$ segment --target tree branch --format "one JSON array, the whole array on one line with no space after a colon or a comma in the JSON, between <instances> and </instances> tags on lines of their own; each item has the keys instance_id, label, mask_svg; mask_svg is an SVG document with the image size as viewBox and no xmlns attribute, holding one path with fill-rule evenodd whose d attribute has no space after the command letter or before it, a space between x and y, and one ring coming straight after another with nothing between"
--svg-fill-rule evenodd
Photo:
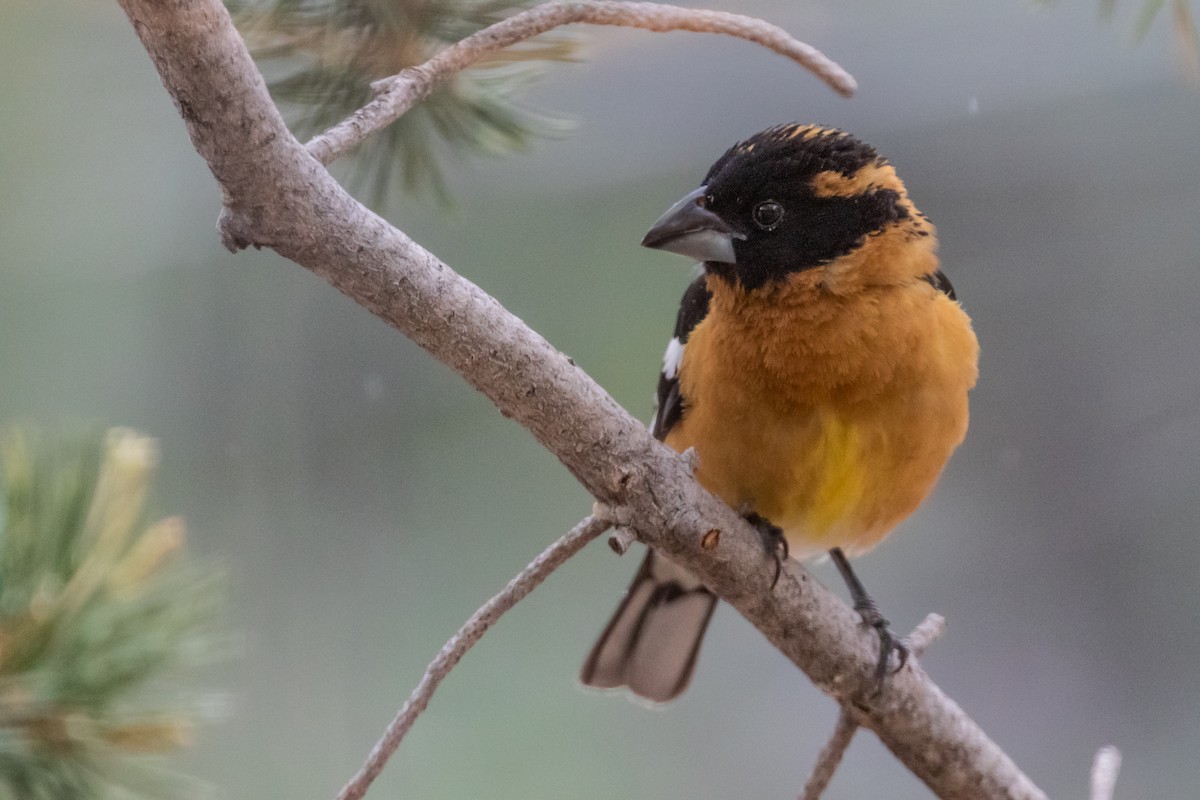
<instances>
[{"instance_id":1,"label":"tree branch","mask_svg":"<svg viewBox=\"0 0 1200 800\"><path fill-rule=\"evenodd\" d=\"M186 124L191 140L220 185L225 204L218 226L227 247L267 246L315 273L447 364L547 447L598 501L627 510L640 538L691 571L755 625L822 690L855 709L858 721L876 732L885 745L941 798L1016 800L1045 796L914 661L889 679L886 691L876 697L873 676L878 642L855 613L796 564L788 564L773 590L773 570L756 532L731 509L693 481L687 460L658 442L585 373L485 293L348 195L287 129L220 0L119 0Z\"/></svg>"},{"instance_id":2,"label":"tree branch","mask_svg":"<svg viewBox=\"0 0 1200 800\"><path fill-rule=\"evenodd\" d=\"M444 646L427 668L420 682L385 730L383 735L373 748L365 763L338 795L338 800L360 800L384 767L420 714L424 711L438 686L465 654L499 618L544 581L549 574L609 527L608 521L589 516L579 522L573 529L556 541L507 584L505 588L476 611Z\"/></svg>"},{"instance_id":3,"label":"tree branch","mask_svg":"<svg viewBox=\"0 0 1200 800\"><path fill-rule=\"evenodd\" d=\"M647 2L618 2L611 0L579 0L546 3L515 15L474 34L445 49L425 63L373 84L377 96L352 116L309 141L305 147L320 163L328 165L377 131L390 124L441 85L488 54L562 26L574 23L634 27L656 32L687 31L726 34L757 43L801 64L841 95L849 97L857 87L852 76L818 50L795 39L784 30L754 18L725 12L687 9Z\"/></svg>"}]
</instances>

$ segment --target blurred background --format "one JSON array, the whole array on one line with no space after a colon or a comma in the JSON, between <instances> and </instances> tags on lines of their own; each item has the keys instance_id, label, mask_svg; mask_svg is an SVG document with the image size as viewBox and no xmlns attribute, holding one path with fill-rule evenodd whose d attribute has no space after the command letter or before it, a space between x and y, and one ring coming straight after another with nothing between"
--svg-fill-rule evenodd
<instances>
[{"instance_id":1,"label":"blurred background","mask_svg":"<svg viewBox=\"0 0 1200 800\"><path fill-rule=\"evenodd\" d=\"M930 674L1053 797L1083 796L1094 750L1111 742L1125 754L1118 797L1193 797L1199 776L1200 714L1197 576L1200 572L1200 96L1172 55L1172 15L1160 13L1140 45L1131 41L1140 3L1117 4L1115 19L1101 20L1096 2L756 2L723 5L769 19L831 55L859 79L859 96L844 101L788 61L747 43L702 35L587 28L582 63L557 65L529 91L529 103L575 119L577 129L512 158L466 160L446 166L453 207L396 196L380 210L576 360L633 413L648 418L656 374L690 264L637 246L643 232L733 142L778 121L820 122L851 130L888 156L940 232L944 262L984 348L970 434L929 502L857 568L900 632L937 610L950 628L923 661ZM163 459L156 511L185 516L194 548L228 564L240 657L202 676L226 709L177 764L208 781L218 797L330 797L354 771L437 650L469 614L591 506L558 462L445 368L312 275L268 252L225 253L214 232L221 197L117 4L92 0L3 0L0 24L0 421L78 419L133 426L159 438ZM680 701L655 712L577 687L577 669L639 561L596 544L578 556L503 620L452 674L369 796L427 798L792 797L798 792L836 717L836 708L728 606L718 610L692 687ZM868 734L859 734L827 797L925 798L930 794ZM821 579L842 589L827 564L816 567Z\"/></svg>"}]
</instances>

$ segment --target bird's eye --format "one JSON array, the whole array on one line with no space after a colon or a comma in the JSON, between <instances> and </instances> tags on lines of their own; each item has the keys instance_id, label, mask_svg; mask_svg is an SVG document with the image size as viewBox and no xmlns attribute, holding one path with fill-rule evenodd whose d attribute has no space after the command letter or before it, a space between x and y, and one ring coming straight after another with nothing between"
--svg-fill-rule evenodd
<instances>
[{"instance_id":1,"label":"bird's eye","mask_svg":"<svg viewBox=\"0 0 1200 800\"><path fill-rule=\"evenodd\" d=\"M753 219L755 223L760 229L768 231L773 230L779 223L784 215L784 210L782 205L773 200L768 200L758 204L753 211Z\"/></svg>"}]
</instances>

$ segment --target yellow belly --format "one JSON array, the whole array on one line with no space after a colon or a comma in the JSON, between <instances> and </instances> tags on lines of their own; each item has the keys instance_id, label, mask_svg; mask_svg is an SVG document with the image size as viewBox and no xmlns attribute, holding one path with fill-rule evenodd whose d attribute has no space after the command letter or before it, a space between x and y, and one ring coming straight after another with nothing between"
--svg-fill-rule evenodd
<instances>
[{"instance_id":1,"label":"yellow belly","mask_svg":"<svg viewBox=\"0 0 1200 800\"><path fill-rule=\"evenodd\" d=\"M927 415L895 408L891 414L849 415L828 409L814 408L802 420L760 416L750 427L729 428L730 416L721 412L723 404L716 402L692 408L689 419L667 438L667 443L679 450L695 447L699 457L698 480L734 508L753 510L784 530L793 553L801 558L838 546L853 555L867 551L913 511L931 489L948 457L961 439L963 428L945 430L946 418L921 420ZM920 440L897 426L915 422L927 432Z\"/></svg>"},{"instance_id":2,"label":"yellow belly","mask_svg":"<svg viewBox=\"0 0 1200 800\"><path fill-rule=\"evenodd\" d=\"M893 351L876 358L842 349L840 357L797 345L795 369L783 368L746 342L754 340L736 326L701 324L689 340L681 369L682 389L688 403L684 417L665 439L677 451L694 447L699 457L697 480L736 509L753 510L784 530L793 554L801 558L838 546L852 556L870 549L916 508L932 488L947 459L966 434L968 390L975 380L975 341L964 313L948 301L935 312L947 316L948 325L927 325L899 358ZM867 338L859 346L873 346Z\"/></svg>"}]
</instances>

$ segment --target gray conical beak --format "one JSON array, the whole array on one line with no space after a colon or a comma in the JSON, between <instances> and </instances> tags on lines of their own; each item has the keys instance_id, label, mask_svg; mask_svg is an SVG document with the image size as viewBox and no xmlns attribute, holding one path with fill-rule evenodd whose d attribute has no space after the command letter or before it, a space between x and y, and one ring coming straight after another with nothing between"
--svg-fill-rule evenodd
<instances>
[{"instance_id":1,"label":"gray conical beak","mask_svg":"<svg viewBox=\"0 0 1200 800\"><path fill-rule=\"evenodd\" d=\"M734 232L721 218L705 207L706 187L702 186L677 202L658 220L642 240L642 246L677 253L700 261L717 262L732 264L736 262L733 243Z\"/></svg>"}]
</instances>

